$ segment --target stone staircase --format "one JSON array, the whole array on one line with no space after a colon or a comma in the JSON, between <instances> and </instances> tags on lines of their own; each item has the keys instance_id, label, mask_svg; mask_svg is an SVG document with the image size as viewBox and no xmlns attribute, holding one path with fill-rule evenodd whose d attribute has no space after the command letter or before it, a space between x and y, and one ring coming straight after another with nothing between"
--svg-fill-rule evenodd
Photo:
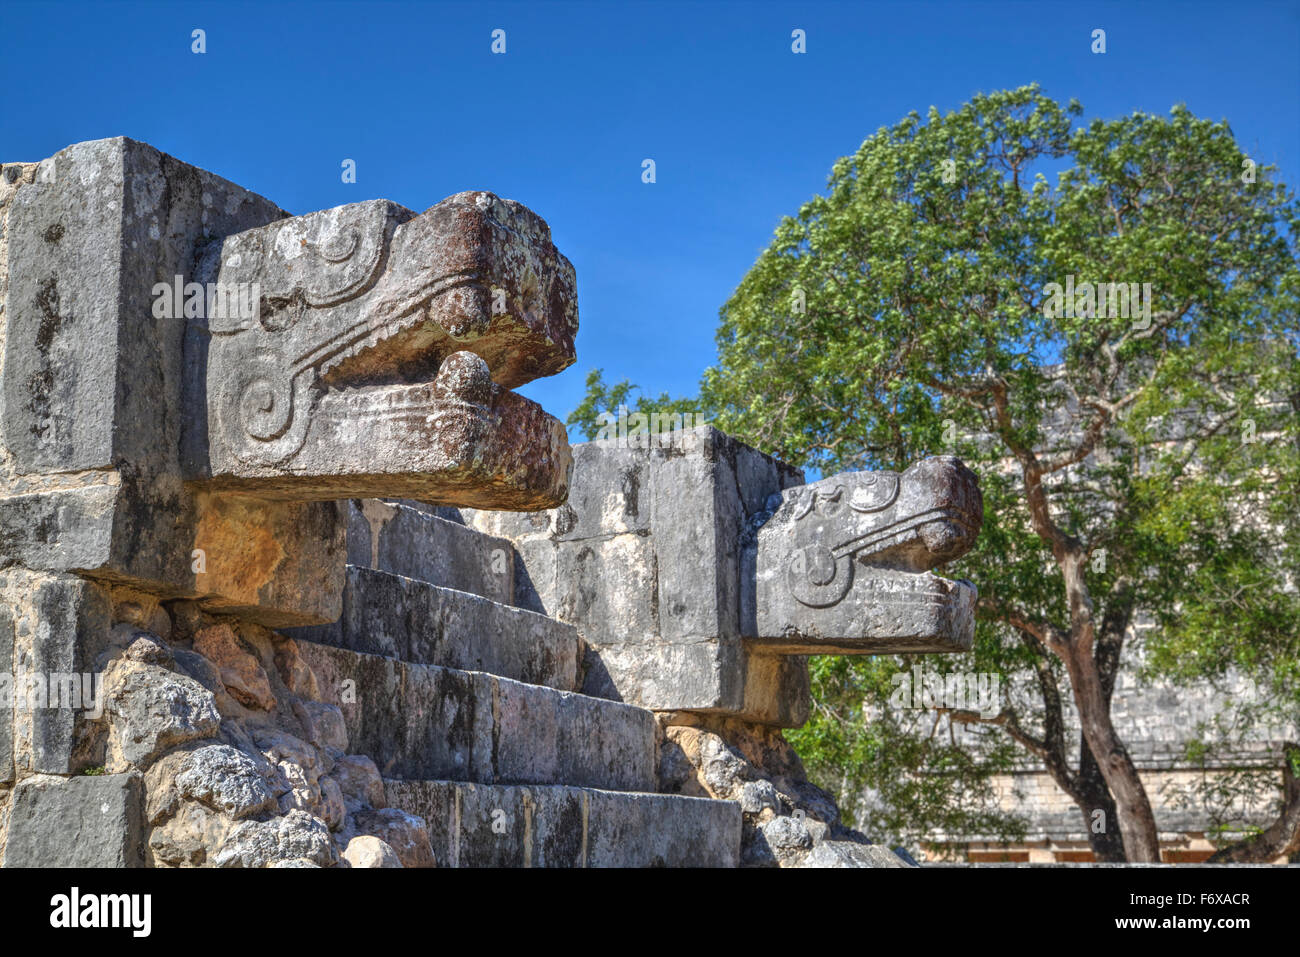
<instances>
[{"instance_id":1,"label":"stone staircase","mask_svg":"<svg viewBox=\"0 0 1300 957\"><path fill-rule=\"evenodd\" d=\"M454 520L454 512L398 501L354 500L349 505L347 577L341 619L333 624L288 630L318 682L321 700L340 706L352 751L372 757L384 778L388 805L425 818L439 866L738 866L741 840L741 807L735 802L657 793L657 729L651 710L579 693L584 645L574 627L513 604L516 559L511 541L477 531Z\"/></svg>"}]
</instances>

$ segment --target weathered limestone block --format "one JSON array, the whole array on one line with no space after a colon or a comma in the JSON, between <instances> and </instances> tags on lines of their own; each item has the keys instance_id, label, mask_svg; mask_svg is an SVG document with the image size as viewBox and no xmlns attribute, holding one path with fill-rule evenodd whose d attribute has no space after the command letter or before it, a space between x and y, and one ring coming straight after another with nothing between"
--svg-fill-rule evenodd
<instances>
[{"instance_id":1,"label":"weathered limestone block","mask_svg":"<svg viewBox=\"0 0 1300 957\"><path fill-rule=\"evenodd\" d=\"M176 785L180 796L199 801L237 820L266 811L275 805L275 797L259 765L245 754L228 745L210 745L188 753L176 777Z\"/></svg>"},{"instance_id":2,"label":"weathered limestone block","mask_svg":"<svg viewBox=\"0 0 1300 957\"><path fill-rule=\"evenodd\" d=\"M166 750L186 742L215 736L221 722L213 694L196 681L158 666L118 659L110 664L103 678L105 708L110 730L105 766L114 771L145 768Z\"/></svg>"},{"instance_id":3,"label":"weathered limestone block","mask_svg":"<svg viewBox=\"0 0 1300 957\"><path fill-rule=\"evenodd\" d=\"M194 508L182 484L179 456L182 423L183 321L154 315L154 284L192 273L196 247L205 240L260 225L287 215L272 203L233 184L123 137L75 144L41 163L34 182L15 191L7 216L3 381L0 386L6 467L0 475L0 555L40 570L83 572L185 587L189 573Z\"/></svg>"},{"instance_id":4,"label":"weathered limestone block","mask_svg":"<svg viewBox=\"0 0 1300 957\"><path fill-rule=\"evenodd\" d=\"M106 588L68 575L48 575L11 567L0 574L0 660L6 657L3 647L9 647L8 667L0 671L0 682L13 706L0 717L0 728L7 725L11 730L8 736L0 729L0 759L6 738L13 768L19 777L29 773L73 774L86 767L103 763L103 738L97 721L103 701L95 660L109 647L111 623L110 602Z\"/></svg>"},{"instance_id":5,"label":"weathered limestone block","mask_svg":"<svg viewBox=\"0 0 1300 957\"><path fill-rule=\"evenodd\" d=\"M383 808L386 804L382 778L377 767L372 759L364 755L347 755L337 759L331 775L339 785L347 812L354 813L362 807Z\"/></svg>"},{"instance_id":6,"label":"weathered limestone block","mask_svg":"<svg viewBox=\"0 0 1300 957\"><path fill-rule=\"evenodd\" d=\"M563 786L503 786L441 781L388 781L386 785L396 806L422 816L427 821L434 851L443 867L736 867L739 861L741 814L735 802L660 794L619 792Z\"/></svg>"},{"instance_id":7,"label":"weathered limestone block","mask_svg":"<svg viewBox=\"0 0 1300 957\"><path fill-rule=\"evenodd\" d=\"M282 218L284 211L241 188L126 138L77 143L44 162L36 183L17 192L8 221L8 287L6 299L6 442L20 474L110 468L124 461L165 467L178 448L158 439L178 439L179 400L182 322L153 316L153 283L170 272L189 273L197 241ZM172 416L159 415L169 403Z\"/></svg>"},{"instance_id":8,"label":"weathered limestone block","mask_svg":"<svg viewBox=\"0 0 1300 957\"><path fill-rule=\"evenodd\" d=\"M273 628L312 625L336 620L341 612L346 560L346 533L343 502L269 502L242 496L201 492L194 497L197 511L190 594L208 610L247 619Z\"/></svg>"},{"instance_id":9,"label":"weathered limestone block","mask_svg":"<svg viewBox=\"0 0 1300 957\"><path fill-rule=\"evenodd\" d=\"M516 572L516 603L573 623L590 647L584 692L631 702L657 710L719 711L777 725L796 726L806 720L808 677L803 659L781 659L746 647L742 626L742 537L746 521L773 495L802 482L802 474L708 426L661 436L631 436L576 445L569 502L544 514L461 510L470 526L511 539L522 560Z\"/></svg>"},{"instance_id":10,"label":"weathered limestone block","mask_svg":"<svg viewBox=\"0 0 1300 957\"><path fill-rule=\"evenodd\" d=\"M295 641L276 633L272 659L277 675L290 693L315 700L319 698L319 691L314 674L300 655Z\"/></svg>"},{"instance_id":11,"label":"weathered limestone block","mask_svg":"<svg viewBox=\"0 0 1300 957\"><path fill-rule=\"evenodd\" d=\"M360 567L349 566L342 615L334 624L289 630L293 637L413 662L483 672L567 691L576 690L581 645L574 627L528 610L500 604L476 595Z\"/></svg>"},{"instance_id":12,"label":"weathered limestone block","mask_svg":"<svg viewBox=\"0 0 1300 957\"><path fill-rule=\"evenodd\" d=\"M221 847L235 824L234 820L204 804L192 801L181 804L174 813L150 829L147 842L147 867L194 867L208 865L216 849Z\"/></svg>"},{"instance_id":13,"label":"weathered limestone block","mask_svg":"<svg viewBox=\"0 0 1300 957\"><path fill-rule=\"evenodd\" d=\"M3 864L7 867L143 867L143 795L140 775L131 773L91 776L61 777L38 775L24 779L14 788Z\"/></svg>"},{"instance_id":14,"label":"weathered limestone block","mask_svg":"<svg viewBox=\"0 0 1300 957\"><path fill-rule=\"evenodd\" d=\"M656 778L656 736L653 715L642 709L615 702L523 683L482 673L408 663L300 640L299 652L315 673L325 703L339 705L346 721L349 747L373 758L384 776L511 783L561 783L621 790L653 790Z\"/></svg>"},{"instance_id":15,"label":"weathered limestone block","mask_svg":"<svg viewBox=\"0 0 1300 957\"><path fill-rule=\"evenodd\" d=\"M419 503L370 499L348 501L348 564L465 592L505 605L514 604L515 555L509 540L488 535L433 513Z\"/></svg>"},{"instance_id":16,"label":"weathered limestone block","mask_svg":"<svg viewBox=\"0 0 1300 957\"><path fill-rule=\"evenodd\" d=\"M231 831L213 861L216 866L231 868L258 868L282 865L290 861L305 860L316 866L324 867L338 864L339 852L324 821L301 810L292 810L282 817L266 821L250 821L239 824Z\"/></svg>"},{"instance_id":17,"label":"weathered limestone block","mask_svg":"<svg viewBox=\"0 0 1300 957\"><path fill-rule=\"evenodd\" d=\"M217 297L240 295L246 302L216 301L193 323L188 341L191 414L198 415L189 438L189 476L212 486L295 500L387 495L485 507L543 507L564 500L570 459L563 425L508 388L571 365L577 314L574 269L552 244L547 224L521 205L481 191L454 195L419 215L386 201L365 202L301 216L231 236L209 247L198 274Z\"/></svg>"},{"instance_id":18,"label":"weathered limestone block","mask_svg":"<svg viewBox=\"0 0 1300 957\"><path fill-rule=\"evenodd\" d=\"M374 836L362 835L351 839L340 857L352 868L402 868L403 864L396 852L390 845Z\"/></svg>"},{"instance_id":19,"label":"weathered limestone block","mask_svg":"<svg viewBox=\"0 0 1300 957\"><path fill-rule=\"evenodd\" d=\"M744 703L737 716L780 727L799 727L807 721L810 705L810 677L806 656L762 653L747 643L745 653Z\"/></svg>"},{"instance_id":20,"label":"weathered limestone block","mask_svg":"<svg viewBox=\"0 0 1300 957\"><path fill-rule=\"evenodd\" d=\"M325 820L331 831L337 832L344 828L347 814L345 802L339 784L331 777L323 775L320 780L321 800L321 817Z\"/></svg>"},{"instance_id":21,"label":"weathered limestone block","mask_svg":"<svg viewBox=\"0 0 1300 957\"><path fill-rule=\"evenodd\" d=\"M299 720L304 730L306 740L318 748L332 753L346 751L349 743L345 719L341 711L337 706L317 701L295 700L292 705L292 711Z\"/></svg>"},{"instance_id":22,"label":"weathered limestone block","mask_svg":"<svg viewBox=\"0 0 1300 957\"><path fill-rule=\"evenodd\" d=\"M223 684L228 692L244 706L269 711L273 710L276 703L267 674L254 654L242 645L235 630L228 623L218 623L200 629L194 638L193 650L217 666Z\"/></svg>"},{"instance_id":23,"label":"weathered limestone block","mask_svg":"<svg viewBox=\"0 0 1300 957\"><path fill-rule=\"evenodd\" d=\"M374 836L396 853L402 868L425 868L437 866L436 856L430 842L430 837L425 819L396 807L356 812L353 825L357 831Z\"/></svg>"},{"instance_id":24,"label":"weathered limestone block","mask_svg":"<svg viewBox=\"0 0 1300 957\"><path fill-rule=\"evenodd\" d=\"M958 652L968 650L973 640L976 590L969 582L947 580L929 573L930 568L961 556L972 546L983 519L982 500L975 475L954 457L931 457L902 472L851 472L784 492L779 505L757 532L755 621L746 631L765 650L796 654L811 651L838 653Z\"/></svg>"}]
</instances>

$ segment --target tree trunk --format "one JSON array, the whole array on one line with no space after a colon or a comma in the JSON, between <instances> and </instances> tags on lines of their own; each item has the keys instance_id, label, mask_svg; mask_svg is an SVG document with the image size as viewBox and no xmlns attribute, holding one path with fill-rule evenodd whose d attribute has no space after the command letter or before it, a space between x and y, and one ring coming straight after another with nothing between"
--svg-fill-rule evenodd
<instances>
[{"instance_id":1,"label":"tree trunk","mask_svg":"<svg viewBox=\"0 0 1300 957\"><path fill-rule=\"evenodd\" d=\"M1158 835L1154 816L1136 767L1113 726L1100 679L1088 642L1071 639L1061 653L1069 674L1084 737L1114 801L1118 827L1128 862L1160 862ZM1113 821L1107 820L1103 824L1108 831L1113 828Z\"/></svg>"},{"instance_id":2,"label":"tree trunk","mask_svg":"<svg viewBox=\"0 0 1300 957\"><path fill-rule=\"evenodd\" d=\"M1106 825L1117 820L1115 805L1086 741L1081 736L1079 771L1074 775L1068 767L1064 738L1065 725L1061 699L1054 675L1046 661L1047 653L1036 639L1026 638L1022 631L1022 643L1038 657L1036 668L1044 705L1044 729L1041 757L1052 778L1077 806L1083 818L1084 826L1095 860L1107 862L1123 862L1125 858L1122 841L1116 828L1112 826L1098 826L1094 811L1102 811L1101 824ZM1102 685L1108 699L1114 682L1107 680L1108 663L1104 661L1100 664Z\"/></svg>"},{"instance_id":3,"label":"tree trunk","mask_svg":"<svg viewBox=\"0 0 1300 957\"><path fill-rule=\"evenodd\" d=\"M1106 708L1109 715L1116 680L1118 675L1126 632L1132 617L1133 607L1133 589L1126 585L1113 592L1106 604L1101 624L1096 635L1093 657L1097 668ZM1119 821L1114 799L1106 785L1099 766L1083 734L1080 738L1080 758L1078 779L1081 792L1088 796L1088 808L1102 811L1104 822ZM1089 838L1096 861L1125 862L1122 837L1116 827L1096 828L1089 814Z\"/></svg>"},{"instance_id":4,"label":"tree trunk","mask_svg":"<svg viewBox=\"0 0 1300 957\"><path fill-rule=\"evenodd\" d=\"M1260 834L1222 849L1209 858L1209 862L1260 863L1270 862L1280 856L1300 853L1300 783L1293 771L1294 764L1300 760L1300 745L1288 741L1283 747L1284 760L1283 773L1283 805L1281 813L1276 821Z\"/></svg>"},{"instance_id":5,"label":"tree trunk","mask_svg":"<svg viewBox=\"0 0 1300 957\"><path fill-rule=\"evenodd\" d=\"M1086 831L1095 860L1099 862L1122 863L1126 860L1123 841L1117 828L1111 824L1119 819L1115 802L1106 786L1099 767L1086 741L1080 740L1080 764L1076 782L1077 803L1083 816ZM1099 826L1094 814L1098 809L1102 812L1100 822L1106 826Z\"/></svg>"}]
</instances>

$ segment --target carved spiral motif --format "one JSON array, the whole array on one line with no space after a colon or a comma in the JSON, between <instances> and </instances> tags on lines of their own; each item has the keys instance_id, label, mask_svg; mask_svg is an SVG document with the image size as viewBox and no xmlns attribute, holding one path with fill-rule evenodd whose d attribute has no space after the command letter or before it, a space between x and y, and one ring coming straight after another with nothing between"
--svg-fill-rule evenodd
<instances>
[{"instance_id":1,"label":"carved spiral motif","mask_svg":"<svg viewBox=\"0 0 1300 957\"><path fill-rule=\"evenodd\" d=\"M799 602L810 607L827 607L838 603L847 593L852 584L853 570L852 557L847 555L837 559L827 546L813 543L794 552L787 570L787 580L792 593Z\"/></svg>"},{"instance_id":2,"label":"carved spiral motif","mask_svg":"<svg viewBox=\"0 0 1300 957\"><path fill-rule=\"evenodd\" d=\"M247 435L261 441L270 441L283 434L292 420L292 400L291 391L280 386L267 377L261 376L245 383L239 397L240 407L239 412L240 420Z\"/></svg>"},{"instance_id":3,"label":"carved spiral motif","mask_svg":"<svg viewBox=\"0 0 1300 957\"><path fill-rule=\"evenodd\" d=\"M257 355L242 363L236 380L221 408L221 424L230 447L241 460L262 465L272 465L297 452L304 441L308 417L300 413L298 407L301 397L295 380L275 363Z\"/></svg>"}]
</instances>

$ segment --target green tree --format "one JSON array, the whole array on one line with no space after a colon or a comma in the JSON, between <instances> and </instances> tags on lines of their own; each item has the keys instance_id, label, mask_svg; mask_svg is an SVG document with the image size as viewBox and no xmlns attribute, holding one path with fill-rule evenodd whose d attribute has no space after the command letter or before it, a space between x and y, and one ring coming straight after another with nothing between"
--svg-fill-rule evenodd
<instances>
[{"instance_id":1,"label":"green tree","mask_svg":"<svg viewBox=\"0 0 1300 957\"><path fill-rule=\"evenodd\" d=\"M703 414L699 400L687 398L672 398L665 392L652 399L640 394L633 405L628 405L634 391L639 391L639 387L625 379L611 386L603 381L603 370L596 368L589 372L585 381L586 393L582 402L567 416L566 425L571 429L576 429L587 440L596 439L619 414L621 406L627 414L642 414L648 417L654 413L671 416L675 414Z\"/></svg>"},{"instance_id":2,"label":"green tree","mask_svg":"<svg viewBox=\"0 0 1300 957\"><path fill-rule=\"evenodd\" d=\"M974 750L942 729L936 711L886 707L896 687L895 679L917 665L933 672L933 661L921 656L861 656L815 656L809 660L813 697L810 718L802 727L784 732L803 760L810 776L836 795L845 823L866 831L873 841L915 848L938 833L983 835L988 840L1015 841L1024 838L1027 822L1019 815L1001 810L991 775L1013 770L1022 754L1010 739L991 737L986 747Z\"/></svg>"},{"instance_id":3,"label":"green tree","mask_svg":"<svg viewBox=\"0 0 1300 957\"><path fill-rule=\"evenodd\" d=\"M911 114L834 164L827 191L778 224L774 239L721 310L718 365L705 373L701 395L719 427L791 462L820 469L899 468L927 454L958 453L981 475L987 517L978 544L955 568L980 588L974 668L1008 675L1028 669L1038 684L1036 707L1006 707L996 718L954 713L953 720L994 726L1038 759L1079 806L1099 859L1159 860L1156 821L1132 759L1111 720L1110 702L1130 626L1141 611L1156 617L1152 667L1193 680L1234 666L1267 675L1281 698L1294 703L1297 633L1295 504L1300 492L1294 408L1276 398L1297 395L1297 205L1270 168L1252 164L1225 123L1197 118L1181 105L1163 117L1140 113L1074 127L1081 106L1057 103L1034 86L980 96L952 113ZM1071 694L1082 728L1078 763L1069 761L1063 699ZM1114 287L1090 303L1084 289L1102 283L1137 284L1135 301L1124 304Z\"/></svg>"}]
</instances>

